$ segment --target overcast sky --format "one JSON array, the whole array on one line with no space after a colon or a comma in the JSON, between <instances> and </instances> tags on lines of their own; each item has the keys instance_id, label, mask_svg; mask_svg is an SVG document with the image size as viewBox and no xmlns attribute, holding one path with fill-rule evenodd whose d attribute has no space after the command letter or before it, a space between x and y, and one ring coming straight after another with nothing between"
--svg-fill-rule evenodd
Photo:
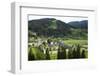
<instances>
[{"instance_id":1,"label":"overcast sky","mask_svg":"<svg viewBox=\"0 0 100 76\"><path fill-rule=\"evenodd\" d=\"M78 17L63 17L51 16L41 16L29 15L28 18L28 20L32 20L45 18L55 18L55 19L63 21L67 23L71 21L77 21L88 20L88 18Z\"/></svg>"}]
</instances>

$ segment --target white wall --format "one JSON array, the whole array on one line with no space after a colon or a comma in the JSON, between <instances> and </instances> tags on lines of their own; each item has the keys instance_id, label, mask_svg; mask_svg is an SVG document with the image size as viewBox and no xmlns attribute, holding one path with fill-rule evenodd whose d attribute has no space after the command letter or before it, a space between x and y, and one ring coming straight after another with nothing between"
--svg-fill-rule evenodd
<instances>
[{"instance_id":1,"label":"white wall","mask_svg":"<svg viewBox=\"0 0 100 76\"><path fill-rule=\"evenodd\" d=\"M50 7L48 6L57 7L66 7L67 5L86 6L93 6L97 7L98 11L97 14L98 12L97 17L97 24L94 26L97 26L98 31L97 34L99 35L100 30L100 25L99 27L100 23L99 21L100 19L100 4L99 0L1 0L0 3L0 11L1 9L0 14L0 36L1 34L0 41L0 76L2 75L5 76L12 76L14 75L8 72L10 69L10 56L11 51L9 50L11 50L10 46L11 48L11 44L10 41L11 43L10 37L11 39L10 35L11 37L11 12L10 3L14 1L21 2L35 3L33 4L36 6L45 6ZM91 68L91 70L81 69L75 69L67 71L66 70L64 71L48 73L44 73L36 74L38 73L33 74L29 74L31 76L31 75L38 76L57 76L55 75L60 76L81 76L79 75L84 76L99 76L100 74L99 75L100 67L100 58L99 60L100 56L99 54L100 52L99 48L100 42L99 44L100 40L100 35L99 37L98 35L98 39L99 39L97 44L98 44L97 46L98 50L96 51L97 57L99 59L95 59L97 60L97 68ZM24 76L28 76L28 74L24 74L26 75Z\"/></svg>"}]
</instances>

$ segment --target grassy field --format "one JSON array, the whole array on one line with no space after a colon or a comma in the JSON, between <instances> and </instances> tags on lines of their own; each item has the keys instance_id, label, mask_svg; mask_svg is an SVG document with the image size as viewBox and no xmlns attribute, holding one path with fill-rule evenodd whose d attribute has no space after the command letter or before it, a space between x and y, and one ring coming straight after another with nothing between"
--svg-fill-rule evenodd
<instances>
[{"instance_id":1,"label":"grassy field","mask_svg":"<svg viewBox=\"0 0 100 76\"><path fill-rule=\"evenodd\" d=\"M80 40L70 39L68 40L64 40L64 43L69 45L78 44L83 45L87 45L88 43L88 41L86 40Z\"/></svg>"}]
</instances>

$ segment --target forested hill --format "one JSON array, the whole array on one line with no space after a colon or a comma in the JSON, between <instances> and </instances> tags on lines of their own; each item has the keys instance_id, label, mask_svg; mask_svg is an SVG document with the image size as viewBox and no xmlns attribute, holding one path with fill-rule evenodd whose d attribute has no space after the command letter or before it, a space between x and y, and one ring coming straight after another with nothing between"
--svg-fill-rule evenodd
<instances>
[{"instance_id":1,"label":"forested hill","mask_svg":"<svg viewBox=\"0 0 100 76\"><path fill-rule=\"evenodd\" d=\"M82 20L84 21L74 21L67 23L70 24L73 28L77 28L88 29L88 21L86 20Z\"/></svg>"},{"instance_id":2,"label":"forested hill","mask_svg":"<svg viewBox=\"0 0 100 76\"><path fill-rule=\"evenodd\" d=\"M66 23L60 20L58 20L54 18L42 18L44 19L40 19L32 20L28 21L28 30L32 32L38 34L36 35L41 36L52 37L50 36L57 37L76 37L80 36L84 38L88 37L87 36L88 22L87 20L79 21L77 21Z\"/></svg>"}]
</instances>

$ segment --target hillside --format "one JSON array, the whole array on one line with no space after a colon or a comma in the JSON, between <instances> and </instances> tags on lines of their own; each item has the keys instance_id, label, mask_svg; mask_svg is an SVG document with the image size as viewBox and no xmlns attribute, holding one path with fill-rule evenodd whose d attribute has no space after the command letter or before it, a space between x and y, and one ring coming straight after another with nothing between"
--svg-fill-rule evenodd
<instances>
[{"instance_id":1,"label":"hillside","mask_svg":"<svg viewBox=\"0 0 100 76\"><path fill-rule=\"evenodd\" d=\"M39 19L28 21L28 30L32 32L37 34L38 36L51 37L51 36L54 37L60 37L75 38L87 38L87 33L88 25L88 21L87 20L81 21L77 21L66 23L60 20L58 20L54 18L42 18L44 19Z\"/></svg>"}]
</instances>

